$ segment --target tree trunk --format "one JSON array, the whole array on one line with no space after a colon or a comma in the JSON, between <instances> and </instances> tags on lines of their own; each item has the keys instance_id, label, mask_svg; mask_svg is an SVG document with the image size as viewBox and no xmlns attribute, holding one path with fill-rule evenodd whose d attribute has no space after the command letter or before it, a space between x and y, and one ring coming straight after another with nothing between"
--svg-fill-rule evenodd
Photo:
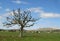
<instances>
[{"instance_id":1,"label":"tree trunk","mask_svg":"<svg viewBox=\"0 0 60 41\"><path fill-rule=\"evenodd\" d=\"M22 28L21 26L20 31L19 37L23 37L23 26Z\"/></svg>"}]
</instances>

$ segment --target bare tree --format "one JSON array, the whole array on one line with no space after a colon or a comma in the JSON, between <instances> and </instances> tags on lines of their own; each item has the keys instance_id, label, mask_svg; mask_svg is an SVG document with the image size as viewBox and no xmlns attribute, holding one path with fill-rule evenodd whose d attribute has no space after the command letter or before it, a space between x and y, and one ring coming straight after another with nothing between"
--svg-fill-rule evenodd
<instances>
[{"instance_id":1,"label":"bare tree","mask_svg":"<svg viewBox=\"0 0 60 41\"><path fill-rule=\"evenodd\" d=\"M37 19L33 18L30 11L26 10L27 11L22 11L22 13L20 9L18 9L17 12L17 14L15 10L13 10L13 15L6 17L7 21L3 23L5 24L4 25L8 26L12 26L16 25L16 24L20 26L20 32L19 37L22 37L23 35L23 28L25 27L29 27L34 25L34 21L35 23ZM30 23L31 21L31 25Z\"/></svg>"}]
</instances>

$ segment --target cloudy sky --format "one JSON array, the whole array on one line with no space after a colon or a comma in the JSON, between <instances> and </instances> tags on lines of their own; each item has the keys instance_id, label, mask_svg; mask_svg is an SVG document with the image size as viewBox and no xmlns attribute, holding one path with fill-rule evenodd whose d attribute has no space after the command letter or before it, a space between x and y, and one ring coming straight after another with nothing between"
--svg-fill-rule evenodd
<instances>
[{"instance_id":1,"label":"cloudy sky","mask_svg":"<svg viewBox=\"0 0 60 41\"><path fill-rule=\"evenodd\" d=\"M34 18L41 17L41 19L37 21L35 25L31 28L30 29L32 29L32 28L35 29L41 27L39 28L44 27L51 27L60 28L60 0L0 0L0 24L0 28L4 28L3 27L1 22L4 21L4 16L8 16L8 12L12 11L13 9L17 10L15 9L21 8L23 10L27 9L32 11L32 15L36 17ZM16 27L17 27L17 26L16 25Z\"/></svg>"}]
</instances>

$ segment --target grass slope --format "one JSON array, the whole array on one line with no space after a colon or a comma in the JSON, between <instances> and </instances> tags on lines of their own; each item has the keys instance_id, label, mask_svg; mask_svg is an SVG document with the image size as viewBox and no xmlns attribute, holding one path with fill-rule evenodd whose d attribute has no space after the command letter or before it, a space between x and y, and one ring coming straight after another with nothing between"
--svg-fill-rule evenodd
<instances>
[{"instance_id":1,"label":"grass slope","mask_svg":"<svg viewBox=\"0 0 60 41\"><path fill-rule=\"evenodd\" d=\"M19 38L19 36L18 38L19 32L0 32L0 41L60 41L60 33L39 33L41 34L37 33L24 33L24 37L23 38Z\"/></svg>"}]
</instances>

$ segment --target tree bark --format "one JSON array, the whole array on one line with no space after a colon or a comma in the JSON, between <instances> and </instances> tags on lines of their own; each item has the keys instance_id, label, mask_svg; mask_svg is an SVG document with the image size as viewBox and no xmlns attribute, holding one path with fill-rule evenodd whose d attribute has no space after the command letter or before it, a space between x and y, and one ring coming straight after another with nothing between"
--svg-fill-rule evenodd
<instances>
[{"instance_id":1,"label":"tree bark","mask_svg":"<svg viewBox=\"0 0 60 41\"><path fill-rule=\"evenodd\" d=\"M21 26L20 31L19 37L23 37L23 26L22 28Z\"/></svg>"}]
</instances>

